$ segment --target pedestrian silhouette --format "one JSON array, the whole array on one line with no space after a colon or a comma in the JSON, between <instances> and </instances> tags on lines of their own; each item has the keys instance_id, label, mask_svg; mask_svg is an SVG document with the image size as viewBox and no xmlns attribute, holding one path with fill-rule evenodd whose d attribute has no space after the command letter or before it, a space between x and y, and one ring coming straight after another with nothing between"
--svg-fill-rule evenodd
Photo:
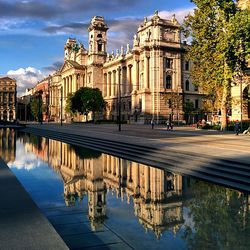
<instances>
[{"instance_id":1,"label":"pedestrian silhouette","mask_svg":"<svg viewBox=\"0 0 250 250\"><path fill-rule=\"evenodd\" d=\"M235 131L236 135L238 135L240 130L240 125L238 120L236 120L235 125Z\"/></svg>"},{"instance_id":2,"label":"pedestrian silhouette","mask_svg":"<svg viewBox=\"0 0 250 250\"><path fill-rule=\"evenodd\" d=\"M152 129L154 129L154 125L155 125L154 119L151 120L151 125Z\"/></svg>"},{"instance_id":3,"label":"pedestrian silhouette","mask_svg":"<svg viewBox=\"0 0 250 250\"><path fill-rule=\"evenodd\" d=\"M170 123L168 119L166 122L167 129L168 131L170 127Z\"/></svg>"}]
</instances>

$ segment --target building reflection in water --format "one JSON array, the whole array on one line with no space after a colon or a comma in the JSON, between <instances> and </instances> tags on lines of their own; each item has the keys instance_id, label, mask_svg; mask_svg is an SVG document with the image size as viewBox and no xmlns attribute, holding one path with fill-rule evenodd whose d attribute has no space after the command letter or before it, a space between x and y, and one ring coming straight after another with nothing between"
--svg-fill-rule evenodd
<instances>
[{"instance_id":1,"label":"building reflection in water","mask_svg":"<svg viewBox=\"0 0 250 250\"><path fill-rule=\"evenodd\" d=\"M49 164L61 177L64 183L64 198L67 206L71 206L80 201L86 196L88 199L88 215L91 222L92 229L95 230L103 223L106 217L107 207L106 198L107 192L115 193L117 197L122 200L126 199L129 204L133 200L134 212L145 229L153 230L158 238L164 230L170 229L175 232L179 229L183 222L182 185L182 176L170 173L163 170L119 158L105 154L82 148L75 147L64 143L31 135L24 135L20 137L25 146L26 150L31 151Z\"/></svg>"},{"instance_id":2,"label":"building reflection in water","mask_svg":"<svg viewBox=\"0 0 250 250\"><path fill-rule=\"evenodd\" d=\"M7 162L12 162L15 160L16 148L16 134L14 130L15 129L11 129L8 128L4 129L0 129L0 157L1 157Z\"/></svg>"},{"instance_id":3,"label":"building reflection in water","mask_svg":"<svg viewBox=\"0 0 250 250\"><path fill-rule=\"evenodd\" d=\"M164 231L169 230L175 233L181 229L184 233L183 238L185 238L190 246L195 249L202 249L202 246L213 244L209 247L216 249L220 244L230 245L232 248L238 245L239 235L237 231L241 230L241 241L245 240L249 234L249 214L250 202L249 195L219 186L175 174L159 169L90 150L76 147L61 142L29 135L23 135L22 140L26 149L33 152L47 162L62 178L64 185L64 198L67 206L72 206L86 197L88 201L88 214L93 231L101 227L107 215L107 193L112 191L119 199L124 200L134 205L134 213L145 230L152 230L158 239ZM227 232L232 232L227 241L221 241L224 237L224 231L219 231L222 224ZM189 214L184 216L184 206ZM219 240L216 244L214 237Z\"/></svg>"}]
</instances>

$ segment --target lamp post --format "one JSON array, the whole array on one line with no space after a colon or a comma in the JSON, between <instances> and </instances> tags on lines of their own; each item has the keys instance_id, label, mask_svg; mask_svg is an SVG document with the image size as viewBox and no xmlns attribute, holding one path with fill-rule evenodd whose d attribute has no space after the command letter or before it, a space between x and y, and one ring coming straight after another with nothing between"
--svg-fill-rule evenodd
<instances>
[{"instance_id":1,"label":"lamp post","mask_svg":"<svg viewBox=\"0 0 250 250\"><path fill-rule=\"evenodd\" d=\"M243 129L243 98L242 83L242 77L241 72L239 76L240 84L240 117L241 126L240 128L242 133Z\"/></svg>"},{"instance_id":2,"label":"lamp post","mask_svg":"<svg viewBox=\"0 0 250 250\"><path fill-rule=\"evenodd\" d=\"M241 132L243 128L243 93L242 84L243 84L242 82L243 74L241 69L239 65L237 67L237 72L236 76L239 81L240 93L240 120Z\"/></svg>"},{"instance_id":3,"label":"lamp post","mask_svg":"<svg viewBox=\"0 0 250 250\"><path fill-rule=\"evenodd\" d=\"M177 86L177 124L179 127L179 86Z\"/></svg>"}]
</instances>

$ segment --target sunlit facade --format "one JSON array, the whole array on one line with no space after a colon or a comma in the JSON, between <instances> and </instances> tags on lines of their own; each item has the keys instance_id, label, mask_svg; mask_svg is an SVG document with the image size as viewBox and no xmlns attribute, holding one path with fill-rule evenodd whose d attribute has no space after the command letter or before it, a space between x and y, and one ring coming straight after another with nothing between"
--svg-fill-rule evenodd
<instances>
[{"instance_id":1,"label":"sunlit facade","mask_svg":"<svg viewBox=\"0 0 250 250\"><path fill-rule=\"evenodd\" d=\"M250 120L250 60L248 63L248 69L244 72L239 72L239 73L235 78L235 86L234 84L231 89L231 93L232 101L231 99L232 107L232 120ZM246 9L250 10L250 0L239 0L238 2L238 6L243 9Z\"/></svg>"},{"instance_id":2,"label":"sunlit facade","mask_svg":"<svg viewBox=\"0 0 250 250\"><path fill-rule=\"evenodd\" d=\"M169 20L160 18L157 11L150 19L145 18L139 27L132 42L132 48L129 44L109 54L107 51L107 46L108 40L107 35L108 27L103 17L97 16L93 17L88 30L89 34L88 44L90 48L86 49L82 44L77 43L76 39L70 38L67 41L64 48L64 63L60 70L55 73L51 78L50 93L50 112L53 119L60 120L61 112L59 107L63 107L62 119L67 120L71 116L65 112L66 100L69 94L73 93L81 87L99 88L102 92L104 98L107 103L107 109L102 119L116 120L118 115L119 104L120 106L122 120L140 123L148 123L152 118L158 122L165 121L171 117L175 120L184 120L184 115L183 106L185 102L192 102L197 111L202 109L202 91L194 86L190 77L190 71L191 63L185 59L185 49L187 45L181 42L181 36L180 25L174 16ZM84 121L84 116L77 118Z\"/></svg>"},{"instance_id":3,"label":"sunlit facade","mask_svg":"<svg viewBox=\"0 0 250 250\"><path fill-rule=\"evenodd\" d=\"M16 118L16 80L8 77L4 77L0 78L0 120L5 121L14 121Z\"/></svg>"}]
</instances>

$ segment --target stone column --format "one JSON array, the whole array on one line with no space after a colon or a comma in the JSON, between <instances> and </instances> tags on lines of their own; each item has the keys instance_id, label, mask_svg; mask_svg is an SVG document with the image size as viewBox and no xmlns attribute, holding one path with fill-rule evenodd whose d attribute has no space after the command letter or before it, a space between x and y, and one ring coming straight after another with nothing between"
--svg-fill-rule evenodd
<instances>
[{"instance_id":1,"label":"stone column","mask_svg":"<svg viewBox=\"0 0 250 250\"><path fill-rule=\"evenodd\" d=\"M144 86L145 88L149 88L149 57L145 57L144 64L144 81L145 85Z\"/></svg>"},{"instance_id":2,"label":"stone column","mask_svg":"<svg viewBox=\"0 0 250 250\"><path fill-rule=\"evenodd\" d=\"M145 192L151 191L150 190L150 167L149 166L145 166L144 168L145 172L144 171L145 181Z\"/></svg>"},{"instance_id":3,"label":"stone column","mask_svg":"<svg viewBox=\"0 0 250 250\"><path fill-rule=\"evenodd\" d=\"M108 82L107 81L107 73L105 73L104 76L103 93L103 96L106 97L107 97Z\"/></svg>"},{"instance_id":4,"label":"stone column","mask_svg":"<svg viewBox=\"0 0 250 250\"><path fill-rule=\"evenodd\" d=\"M109 72L107 72L106 75L106 97L108 97L109 87Z\"/></svg>"},{"instance_id":5,"label":"stone column","mask_svg":"<svg viewBox=\"0 0 250 250\"><path fill-rule=\"evenodd\" d=\"M139 78L140 72L139 71L140 69L139 64L140 66L140 61L137 61L136 68L136 90L140 89L139 88Z\"/></svg>"},{"instance_id":6,"label":"stone column","mask_svg":"<svg viewBox=\"0 0 250 250\"><path fill-rule=\"evenodd\" d=\"M128 71L129 71L128 67L126 67L124 68L123 81L125 85L123 89L124 89L124 95L127 95L129 91L128 90L129 86L128 79Z\"/></svg>"},{"instance_id":7,"label":"stone column","mask_svg":"<svg viewBox=\"0 0 250 250\"><path fill-rule=\"evenodd\" d=\"M66 78L63 78L63 98L65 98L66 94Z\"/></svg>"},{"instance_id":8,"label":"stone column","mask_svg":"<svg viewBox=\"0 0 250 250\"><path fill-rule=\"evenodd\" d=\"M132 65L128 65L127 70L127 89L126 93L129 95L131 93L132 89L131 74L132 69Z\"/></svg>"},{"instance_id":9,"label":"stone column","mask_svg":"<svg viewBox=\"0 0 250 250\"><path fill-rule=\"evenodd\" d=\"M73 77L72 88L72 92L76 92L79 88L79 83L80 77L79 79L77 74L74 74Z\"/></svg>"},{"instance_id":10,"label":"stone column","mask_svg":"<svg viewBox=\"0 0 250 250\"><path fill-rule=\"evenodd\" d=\"M73 92L72 91L72 76L70 74L69 79L69 93Z\"/></svg>"},{"instance_id":11,"label":"stone column","mask_svg":"<svg viewBox=\"0 0 250 250\"><path fill-rule=\"evenodd\" d=\"M112 81L112 72L109 72L108 75L108 97L112 96L111 95Z\"/></svg>"},{"instance_id":12,"label":"stone column","mask_svg":"<svg viewBox=\"0 0 250 250\"><path fill-rule=\"evenodd\" d=\"M120 85L121 96L124 96L125 93L124 88L126 83L125 82L125 78L124 80L125 76L124 78L125 72L123 71L125 71L124 67L121 67L120 76L121 77L120 81L121 87ZM117 69L118 74L117 75L117 83L119 83L119 69ZM118 92L117 95L118 97Z\"/></svg>"},{"instance_id":13,"label":"stone column","mask_svg":"<svg viewBox=\"0 0 250 250\"><path fill-rule=\"evenodd\" d=\"M136 193L137 195L140 190L138 188L140 183L139 180L139 164L137 163L133 163L134 165L133 169L132 167L134 173L133 176L135 193Z\"/></svg>"},{"instance_id":14,"label":"stone column","mask_svg":"<svg viewBox=\"0 0 250 250\"><path fill-rule=\"evenodd\" d=\"M111 90L111 95L113 98L116 94L116 71L114 70L112 75Z\"/></svg>"},{"instance_id":15,"label":"stone column","mask_svg":"<svg viewBox=\"0 0 250 250\"><path fill-rule=\"evenodd\" d=\"M67 84L66 93L66 99L69 93L69 75L67 78L66 86Z\"/></svg>"}]
</instances>

